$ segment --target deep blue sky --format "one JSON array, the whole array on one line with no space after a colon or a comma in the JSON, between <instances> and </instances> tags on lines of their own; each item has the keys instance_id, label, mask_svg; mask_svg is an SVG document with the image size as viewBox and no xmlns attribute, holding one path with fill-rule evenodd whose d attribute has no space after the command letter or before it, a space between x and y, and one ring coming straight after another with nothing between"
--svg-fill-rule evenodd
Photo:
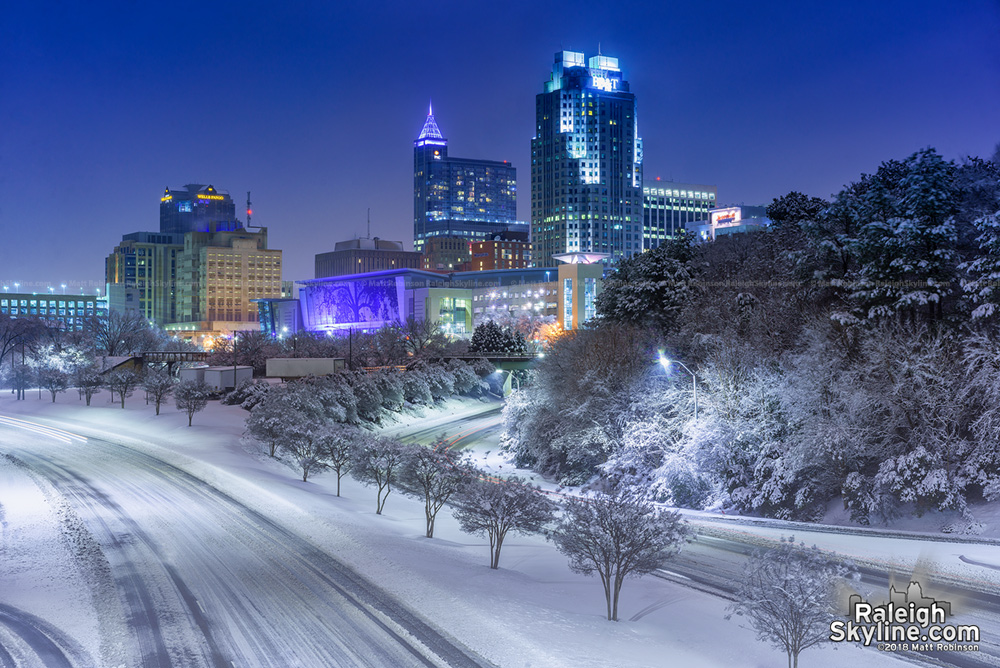
<instances>
[{"instance_id":1,"label":"deep blue sky","mask_svg":"<svg viewBox=\"0 0 1000 668\"><path fill-rule=\"evenodd\" d=\"M335 241L365 234L366 209L371 206L372 234L412 244L412 143L423 122L429 97L452 156L510 160L519 170L519 218L529 220L529 160L535 97L548 77L554 52L563 48L617 56L637 98L646 176L718 185L720 203L761 204L793 189L825 197L882 162L932 145L948 158L990 155L1000 138L1000 0L857 0L751 3L737 0L658 2L382 2L17 3L0 13L0 283L45 290L48 285L103 287L103 260L125 232L157 229L161 190L191 182L212 183L241 202L252 189L256 223L269 226L271 246L285 250L285 279L312 278L313 253L331 250Z\"/></svg>"}]
</instances>

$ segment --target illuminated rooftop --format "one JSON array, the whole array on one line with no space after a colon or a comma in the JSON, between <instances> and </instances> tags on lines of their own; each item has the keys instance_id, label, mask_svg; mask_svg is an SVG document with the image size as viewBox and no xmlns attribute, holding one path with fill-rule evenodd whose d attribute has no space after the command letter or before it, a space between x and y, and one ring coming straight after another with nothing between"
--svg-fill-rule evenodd
<instances>
[{"instance_id":1,"label":"illuminated rooftop","mask_svg":"<svg viewBox=\"0 0 1000 668\"><path fill-rule=\"evenodd\" d=\"M552 258L564 263L571 264L592 264L600 262L610 257L610 253L586 252L573 252L569 253L552 254Z\"/></svg>"},{"instance_id":2,"label":"illuminated rooftop","mask_svg":"<svg viewBox=\"0 0 1000 668\"><path fill-rule=\"evenodd\" d=\"M421 146L427 144L445 144L446 142L435 120L433 113L432 105L429 104L429 109L428 114L422 129L415 143L416 146Z\"/></svg>"}]
</instances>

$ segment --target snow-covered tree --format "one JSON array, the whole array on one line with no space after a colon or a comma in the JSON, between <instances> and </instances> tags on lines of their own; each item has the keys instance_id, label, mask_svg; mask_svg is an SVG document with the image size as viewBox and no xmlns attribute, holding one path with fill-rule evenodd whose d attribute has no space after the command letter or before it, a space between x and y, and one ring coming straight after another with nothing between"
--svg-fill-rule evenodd
<instances>
[{"instance_id":1,"label":"snow-covered tree","mask_svg":"<svg viewBox=\"0 0 1000 668\"><path fill-rule=\"evenodd\" d=\"M446 368L454 380L453 385L454 394L469 395L478 396L480 388L480 379L470 365L461 360L452 360L447 364Z\"/></svg>"},{"instance_id":2,"label":"snow-covered tree","mask_svg":"<svg viewBox=\"0 0 1000 668\"><path fill-rule=\"evenodd\" d=\"M340 376L347 381L355 397L357 414L360 419L377 424L380 422L383 412L383 397L379 389L379 384L375 377L362 372L348 372Z\"/></svg>"},{"instance_id":3,"label":"snow-covered tree","mask_svg":"<svg viewBox=\"0 0 1000 668\"><path fill-rule=\"evenodd\" d=\"M950 295L957 257L956 249L958 238L954 218L956 207L953 184L955 168L932 149L923 149L901 162L884 163L876 175L863 181L858 208L862 222L853 247L859 263L856 288L851 297L860 305L862 317L876 319L897 313L913 316L922 313L928 320L939 320L943 314L943 301Z\"/></svg>"},{"instance_id":4,"label":"snow-covered tree","mask_svg":"<svg viewBox=\"0 0 1000 668\"><path fill-rule=\"evenodd\" d=\"M288 386L287 398L293 401L293 409L311 414L315 412L329 421L356 424L360 422L359 397L344 373L327 377L314 379L304 379ZM369 402L364 410L377 411L374 394L364 398Z\"/></svg>"},{"instance_id":5,"label":"snow-covered tree","mask_svg":"<svg viewBox=\"0 0 1000 668\"><path fill-rule=\"evenodd\" d=\"M402 375L394 370L384 371L384 370L371 374L371 378L374 382L382 398L382 407L386 410L395 412L399 412L402 408L404 401L404 396Z\"/></svg>"},{"instance_id":6,"label":"snow-covered tree","mask_svg":"<svg viewBox=\"0 0 1000 668\"><path fill-rule=\"evenodd\" d=\"M257 440L266 444L269 456L275 458L280 441L290 426L290 420L293 416L286 411L284 406L275 401L269 402L265 400L253 409L246 420L246 428L248 433Z\"/></svg>"},{"instance_id":7,"label":"snow-covered tree","mask_svg":"<svg viewBox=\"0 0 1000 668\"><path fill-rule=\"evenodd\" d=\"M98 316L91 319L88 324L88 328L94 339L95 344L98 350L111 357L125 355L135 352L148 341L147 335L150 329L149 323L139 314L134 311L121 311L111 310L105 315Z\"/></svg>"},{"instance_id":8,"label":"snow-covered tree","mask_svg":"<svg viewBox=\"0 0 1000 668\"><path fill-rule=\"evenodd\" d=\"M509 532L527 534L539 532L544 525L553 519L556 505L542 495L539 489L514 476L503 478L487 478L481 475L469 482L456 497L456 507L454 514L464 532L489 537L491 557L490 568L497 569L504 539Z\"/></svg>"},{"instance_id":9,"label":"snow-covered tree","mask_svg":"<svg viewBox=\"0 0 1000 668\"><path fill-rule=\"evenodd\" d=\"M816 220L830 204L819 197L811 197L797 191L793 191L785 195L775 199L767 207L766 212L774 227L779 228L789 226L799 228L805 223Z\"/></svg>"},{"instance_id":10,"label":"snow-covered tree","mask_svg":"<svg viewBox=\"0 0 1000 668\"><path fill-rule=\"evenodd\" d=\"M355 449L351 469L352 475L363 483L376 485L377 491L376 514L381 514L388 496L399 477L400 471L411 450L411 446L407 446L393 439L384 437L373 437L358 444Z\"/></svg>"},{"instance_id":11,"label":"snow-covered tree","mask_svg":"<svg viewBox=\"0 0 1000 668\"><path fill-rule=\"evenodd\" d=\"M730 612L747 619L759 639L787 653L789 668L797 668L799 654L804 650L828 640L830 635L830 624L836 615L837 587L852 573L851 568L831 555L824 555L816 547L808 548L801 544L797 546L791 537L775 548L755 552L746 567L737 594L737 600L729 608Z\"/></svg>"},{"instance_id":12,"label":"snow-covered tree","mask_svg":"<svg viewBox=\"0 0 1000 668\"><path fill-rule=\"evenodd\" d=\"M596 304L599 316L608 321L654 328L662 332L671 331L678 326L680 312L692 296L693 266L693 237L682 235L677 238L665 241L651 251L639 254L619 262L613 274L604 281L602 290L597 297Z\"/></svg>"},{"instance_id":13,"label":"snow-covered tree","mask_svg":"<svg viewBox=\"0 0 1000 668\"><path fill-rule=\"evenodd\" d=\"M598 574L605 591L608 620L618 621L618 607L620 591L626 577L637 577L652 572L677 553L689 532L678 512L659 511L649 502L619 492L611 495L600 494L586 499L572 499L567 503L563 517L551 538L559 550L570 559L570 570L587 575Z\"/></svg>"},{"instance_id":14,"label":"snow-covered tree","mask_svg":"<svg viewBox=\"0 0 1000 668\"><path fill-rule=\"evenodd\" d=\"M335 472L337 479L337 494L339 498L341 491L341 479L351 466L355 453L359 446L368 437L357 428L342 424L328 424L316 434L322 460L328 468Z\"/></svg>"},{"instance_id":15,"label":"snow-covered tree","mask_svg":"<svg viewBox=\"0 0 1000 668\"><path fill-rule=\"evenodd\" d=\"M125 409L125 399L130 396L138 385L140 380L138 375L132 371L127 369L119 369L108 372L104 376L104 382L106 386L112 394L117 393L120 400L121 408Z\"/></svg>"},{"instance_id":16,"label":"snow-covered tree","mask_svg":"<svg viewBox=\"0 0 1000 668\"><path fill-rule=\"evenodd\" d=\"M80 391L85 399L87 407L91 405L91 400L94 394L99 393L103 383L103 378L100 374L99 368L93 364L79 366L74 372L73 382Z\"/></svg>"},{"instance_id":17,"label":"snow-covered tree","mask_svg":"<svg viewBox=\"0 0 1000 668\"><path fill-rule=\"evenodd\" d=\"M26 391L30 387L31 383L34 378L34 373L31 367L26 364L21 363L16 365L10 375L10 381L15 392L17 400L24 400Z\"/></svg>"},{"instance_id":18,"label":"snow-covered tree","mask_svg":"<svg viewBox=\"0 0 1000 668\"><path fill-rule=\"evenodd\" d=\"M965 277L962 281L962 288L975 306L971 315L973 319L985 319L994 316L1000 303L1000 231L1000 210L992 214L976 219L973 224L979 235L976 241L980 252L975 259L963 264L961 268L965 271Z\"/></svg>"},{"instance_id":19,"label":"snow-covered tree","mask_svg":"<svg viewBox=\"0 0 1000 668\"><path fill-rule=\"evenodd\" d=\"M460 455L448 449L446 438L442 437L429 447L417 447L404 464L400 474L400 482L406 492L423 500L425 505L426 537L432 538L437 514L460 490L475 474L469 463Z\"/></svg>"},{"instance_id":20,"label":"snow-covered tree","mask_svg":"<svg viewBox=\"0 0 1000 668\"><path fill-rule=\"evenodd\" d=\"M69 386L70 374L58 366L51 364L44 364L37 369L36 376L40 386L50 392L54 404L57 394L65 391Z\"/></svg>"},{"instance_id":21,"label":"snow-covered tree","mask_svg":"<svg viewBox=\"0 0 1000 668\"><path fill-rule=\"evenodd\" d=\"M448 398L454 393L454 376L444 368L438 365L433 365L425 368L424 373L427 379L428 385L431 395L435 401L439 401Z\"/></svg>"},{"instance_id":22,"label":"snow-covered tree","mask_svg":"<svg viewBox=\"0 0 1000 668\"><path fill-rule=\"evenodd\" d=\"M478 326L474 330L468 350L473 353L496 353L516 355L522 355L526 353L526 343L522 334L516 331L510 326L502 326L490 318Z\"/></svg>"},{"instance_id":23,"label":"snow-covered tree","mask_svg":"<svg viewBox=\"0 0 1000 668\"><path fill-rule=\"evenodd\" d=\"M186 412L188 419L188 427L192 426L193 415L206 407L211 393L211 388L202 381L186 380L178 383L173 392L177 409Z\"/></svg>"},{"instance_id":24,"label":"snow-covered tree","mask_svg":"<svg viewBox=\"0 0 1000 668\"><path fill-rule=\"evenodd\" d=\"M164 371L150 371L145 374L141 381L141 385L149 397L153 400L155 407L155 414L159 416L161 404L166 398L175 388L176 382L171 376Z\"/></svg>"},{"instance_id":25,"label":"snow-covered tree","mask_svg":"<svg viewBox=\"0 0 1000 668\"><path fill-rule=\"evenodd\" d=\"M298 422L290 425L283 435L281 444L282 450L288 453L292 458L302 474L302 481L307 482L310 475L315 474L329 467L326 455L327 442L323 435L326 428L323 423L314 421L308 422Z\"/></svg>"},{"instance_id":26,"label":"snow-covered tree","mask_svg":"<svg viewBox=\"0 0 1000 668\"><path fill-rule=\"evenodd\" d=\"M433 403L434 399L431 393L430 386L427 375L423 371L417 370L412 370L406 372L403 376L403 388L404 398L408 403L422 405L428 405Z\"/></svg>"}]
</instances>

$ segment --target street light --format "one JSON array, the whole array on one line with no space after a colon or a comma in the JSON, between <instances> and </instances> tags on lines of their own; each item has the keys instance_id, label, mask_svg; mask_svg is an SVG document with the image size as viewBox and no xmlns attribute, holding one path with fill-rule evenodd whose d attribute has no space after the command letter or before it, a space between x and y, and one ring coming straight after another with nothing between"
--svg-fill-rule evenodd
<instances>
[{"instance_id":1,"label":"street light","mask_svg":"<svg viewBox=\"0 0 1000 668\"><path fill-rule=\"evenodd\" d=\"M668 371L671 364L676 363L691 375L692 379L694 402L694 418L696 422L698 418L698 407L697 388L696 375L688 367L681 362L669 359L661 352L659 355L659 364L663 367L664 371Z\"/></svg>"},{"instance_id":2,"label":"street light","mask_svg":"<svg viewBox=\"0 0 1000 668\"><path fill-rule=\"evenodd\" d=\"M500 375L503 379L503 372L506 371L508 375L511 380L515 381L517 390L520 391L520 383L518 378L514 375L512 370L507 370L499 369L493 373L496 375ZM503 389L503 385L506 384L505 380L501 385L501 393Z\"/></svg>"},{"instance_id":3,"label":"street light","mask_svg":"<svg viewBox=\"0 0 1000 668\"><path fill-rule=\"evenodd\" d=\"M62 285L61 283L62 292L65 296L66 292L67 284L63 283Z\"/></svg>"}]
</instances>

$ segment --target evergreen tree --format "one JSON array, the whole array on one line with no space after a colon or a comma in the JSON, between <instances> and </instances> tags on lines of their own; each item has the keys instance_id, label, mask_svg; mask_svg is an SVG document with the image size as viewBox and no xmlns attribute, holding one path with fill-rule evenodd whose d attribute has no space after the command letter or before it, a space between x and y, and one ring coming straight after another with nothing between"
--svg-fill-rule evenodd
<instances>
[{"instance_id":1,"label":"evergreen tree","mask_svg":"<svg viewBox=\"0 0 1000 668\"><path fill-rule=\"evenodd\" d=\"M526 354L527 348L523 335L509 327L502 327L493 320L488 320L475 328L469 347L469 351L475 353L498 353L514 355L521 355Z\"/></svg>"},{"instance_id":2,"label":"evergreen tree","mask_svg":"<svg viewBox=\"0 0 1000 668\"><path fill-rule=\"evenodd\" d=\"M971 315L973 319L985 319L994 316L1000 303L1000 272L1000 211L973 221L975 229L980 233L976 241L980 252L976 258L962 265L966 275L962 282L962 287L975 306Z\"/></svg>"},{"instance_id":3,"label":"evergreen tree","mask_svg":"<svg viewBox=\"0 0 1000 668\"><path fill-rule=\"evenodd\" d=\"M619 262L615 271L604 283L601 291L596 300L597 311L601 319L606 321L652 328L664 333L672 331L678 327L681 310L692 297L692 282L694 274L692 262L694 255L693 236L682 234L663 243L649 252L638 254Z\"/></svg>"}]
</instances>

